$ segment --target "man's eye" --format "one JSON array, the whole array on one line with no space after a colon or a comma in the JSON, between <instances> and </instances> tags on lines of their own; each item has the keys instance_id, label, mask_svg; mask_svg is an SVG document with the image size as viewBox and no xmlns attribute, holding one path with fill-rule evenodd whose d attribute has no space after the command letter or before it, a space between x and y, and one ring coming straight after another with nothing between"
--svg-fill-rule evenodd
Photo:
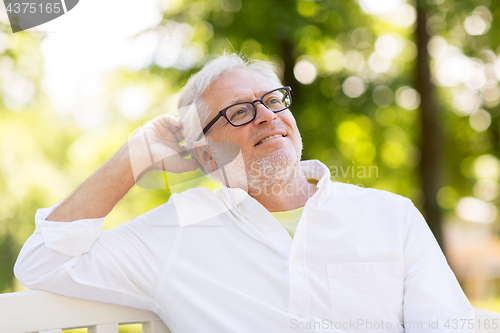
<instances>
[{"instance_id":1,"label":"man's eye","mask_svg":"<svg viewBox=\"0 0 500 333\"><path fill-rule=\"evenodd\" d=\"M281 100L277 97L274 97L270 99L265 103L268 105L282 104Z\"/></svg>"},{"instance_id":2,"label":"man's eye","mask_svg":"<svg viewBox=\"0 0 500 333\"><path fill-rule=\"evenodd\" d=\"M248 108L242 107L236 110L236 111L228 113L231 115L229 117L231 121L236 121L240 119L245 118L249 112Z\"/></svg>"}]
</instances>

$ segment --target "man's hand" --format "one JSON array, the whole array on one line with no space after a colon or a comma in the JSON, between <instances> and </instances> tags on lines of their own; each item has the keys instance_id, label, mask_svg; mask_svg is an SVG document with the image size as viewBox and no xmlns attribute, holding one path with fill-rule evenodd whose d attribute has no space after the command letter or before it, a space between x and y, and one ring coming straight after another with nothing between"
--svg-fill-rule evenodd
<instances>
[{"instance_id":1,"label":"man's hand","mask_svg":"<svg viewBox=\"0 0 500 333\"><path fill-rule=\"evenodd\" d=\"M147 123L134 132L128 141L128 145L131 165L134 175L136 181L149 170L163 170L174 173L181 173L196 170L200 164L194 159L185 159L188 153L184 145L179 145L184 139L184 134L181 122L176 117L169 115L163 115Z\"/></svg>"},{"instance_id":2,"label":"man's hand","mask_svg":"<svg viewBox=\"0 0 500 333\"><path fill-rule=\"evenodd\" d=\"M161 116L146 124L134 133L126 144L79 187L46 219L50 221L70 222L81 219L98 218L105 217L133 186L138 179L147 171L155 169L161 169L171 172L180 173L194 170L199 166L195 159L184 159L187 153L184 147L179 144L184 138L182 127L181 123L174 116Z\"/></svg>"}]
</instances>

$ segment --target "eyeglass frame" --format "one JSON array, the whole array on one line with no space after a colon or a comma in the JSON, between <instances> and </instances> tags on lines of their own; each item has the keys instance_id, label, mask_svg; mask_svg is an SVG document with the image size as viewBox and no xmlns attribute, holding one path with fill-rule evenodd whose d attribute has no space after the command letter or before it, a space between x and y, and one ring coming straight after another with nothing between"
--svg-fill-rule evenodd
<instances>
[{"instance_id":1,"label":"eyeglass frame","mask_svg":"<svg viewBox=\"0 0 500 333\"><path fill-rule=\"evenodd\" d=\"M224 117L228 122L231 126L238 127L245 125L254 121L257 115L257 108L255 103L259 102L265 107L275 113L283 111L289 108L292 103L291 90L292 90L290 86L286 86L271 90L262 95L262 97L253 101L248 101L235 103L219 111L217 115L204 127L200 135L196 140L200 140L208 131L219 119L220 117ZM236 125L232 123L229 119L226 114L227 110L236 105L242 104L246 104L251 103L254 109L254 114L251 120L242 124ZM288 94L290 100L290 104L286 107L280 110L274 111L272 110L264 103L263 98L270 93L278 90L282 90L282 89L286 90Z\"/></svg>"}]
</instances>

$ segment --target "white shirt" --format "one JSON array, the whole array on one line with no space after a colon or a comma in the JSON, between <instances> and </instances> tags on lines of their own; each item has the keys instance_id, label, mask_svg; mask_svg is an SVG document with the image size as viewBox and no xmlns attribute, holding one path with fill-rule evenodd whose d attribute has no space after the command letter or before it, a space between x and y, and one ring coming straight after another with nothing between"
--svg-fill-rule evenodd
<instances>
[{"instance_id":1,"label":"white shirt","mask_svg":"<svg viewBox=\"0 0 500 333\"><path fill-rule=\"evenodd\" d=\"M46 290L60 294L142 308L156 312L173 332L437 332L448 331L444 325L460 319L474 321L474 313L429 228L419 212L408 199L384 191L364 188L331 181L327 167L315 160L300 162L306 177L319 179L317 192L307 201L293 240L272 214L243 190L224 188L212 192L204 188L197 188L173 195L167 203L114 229L101 231L103 219L87 219L66 223L45 221L46 217L58 206L38 210L36 214L36 230L23 246L15 267L16 278L28 288ZM457 329L452 332L474 332L465 325L465 329Z\"/></svg>"}]
</instances>

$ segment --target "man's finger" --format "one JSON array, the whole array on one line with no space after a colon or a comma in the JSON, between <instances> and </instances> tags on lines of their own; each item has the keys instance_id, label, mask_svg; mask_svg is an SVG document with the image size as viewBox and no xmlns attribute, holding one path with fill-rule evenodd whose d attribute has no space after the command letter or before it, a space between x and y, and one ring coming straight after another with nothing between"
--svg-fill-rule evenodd
<instances>
[{"instance_id":1,"label":"man's finger","mask_svg":"<svg viewBox=\"0 0 500 333\"><path fill-rule=\"evenodd\" d=\"M172 132L178 143L182 142L185 138L183 134L182 133L181 129L176 130L178 131Z\"/></svg>"},{"instance_id":2,"label":"man's finger","mask_svg":"<svg viewBox=\"0 0 500 333\"><path fill-rule=\"evenodd\" d=\"M182 127L182 124L179 119L173 116L169 115L168 114L165 118L167 125L172 131L176 130L180 127Z\"/></svg>"}]
</instances>

